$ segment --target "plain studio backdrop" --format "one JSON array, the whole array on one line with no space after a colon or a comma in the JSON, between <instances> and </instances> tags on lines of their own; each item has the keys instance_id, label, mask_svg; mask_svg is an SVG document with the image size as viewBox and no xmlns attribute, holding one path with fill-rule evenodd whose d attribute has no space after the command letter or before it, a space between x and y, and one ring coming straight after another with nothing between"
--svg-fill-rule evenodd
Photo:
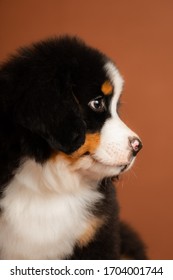
<instances>
[{"instance_id":1,"label":"plain studio backdrop","mask_svg":"<svg viewBox=\"0 0 173 280\"><path fill-rule=\"evenodd\" d=\"M57 35L68 34L79 36L92 46L100 49L111 57L117 64L125 80L125 84L122 101L121 115L123 120L135 131L140 135L144 146L137 159L133 168L121 178L117 186L122 218L127 221L138 230L147 245L150 259L173 259L173 137L173 15L173 0L120 0L71 0L0 0L0 61L4 60L19 47L44 38Z\"/></svg>"}]
</instances>

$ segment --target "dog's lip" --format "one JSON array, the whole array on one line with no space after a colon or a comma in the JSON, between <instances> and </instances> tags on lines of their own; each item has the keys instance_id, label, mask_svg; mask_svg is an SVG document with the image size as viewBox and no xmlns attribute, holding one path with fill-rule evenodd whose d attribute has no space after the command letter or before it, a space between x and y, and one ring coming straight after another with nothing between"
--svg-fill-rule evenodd
<instances>
[{"instance_id":1,"label":"dog's lip","mask_svg":"<svg viewBox=\"0 0 173 280\"><path fill-rule=\"evenodd\" d=\"M94 155L90 154L90 156L94 162L101 164L105 166L113 167L117 168L118 166L121 170L122 173L130 164L130 162L121 163L117 164L113 164L105 163L94 157Z\"/></svg>"},{"instance_id":2,"label":"dog's lip","mask_svg":"<svg viewBox=\"0 0 173 280\"><path fill-rule=\"evenodd\" d=\"M130 163L127 164L119 166L121 167L121 173L125 171L128 167L130 164Z\"/></svg>"}]
</instances>

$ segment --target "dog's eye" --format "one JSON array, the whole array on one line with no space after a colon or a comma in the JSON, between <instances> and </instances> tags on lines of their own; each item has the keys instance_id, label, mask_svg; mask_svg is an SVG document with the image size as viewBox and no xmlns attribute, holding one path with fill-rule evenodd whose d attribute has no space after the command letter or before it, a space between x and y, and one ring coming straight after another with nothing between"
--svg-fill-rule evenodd
<instances>
[{"instance_id":1,"label":"dog's eye","mask_svg":"<svg viewBox=\"0 0 173 280\"><path fill-rule=\"evenodd\" d=\"M103 112L107 109L106 108L105 102L102 96L100 96L90 101L88 104L91 109L97 112Z\"/></svg>"}]
</instances>

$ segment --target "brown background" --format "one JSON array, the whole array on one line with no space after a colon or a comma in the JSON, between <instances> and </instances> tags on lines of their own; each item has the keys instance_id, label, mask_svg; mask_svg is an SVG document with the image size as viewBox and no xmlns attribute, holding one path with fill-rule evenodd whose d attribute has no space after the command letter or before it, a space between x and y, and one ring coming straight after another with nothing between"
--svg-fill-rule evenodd
<instances>
[{"instance_id":1,"label":"brown background","mask_svg":"<svg viewBox=\"0 0 173 280\"><path fill-rule=\"evenodd\" d=\"M0 0L0 60L3 60L18 47L48 36L63 34L74 34L80 36L90 44L105 52L115 60L126 82L124 92L122 112L122 116L129 126L139 134L143 141L144 147L137 160L133 169L123 176L118 185L118 190L121 208L121 216L137 228L148 246L149 258L154 259L173 259L173 158L173 128L172 124L173 116L173 24L173 0L123 0L119 1L113 0L46 0Z\"/></svg>"}]
</instances>

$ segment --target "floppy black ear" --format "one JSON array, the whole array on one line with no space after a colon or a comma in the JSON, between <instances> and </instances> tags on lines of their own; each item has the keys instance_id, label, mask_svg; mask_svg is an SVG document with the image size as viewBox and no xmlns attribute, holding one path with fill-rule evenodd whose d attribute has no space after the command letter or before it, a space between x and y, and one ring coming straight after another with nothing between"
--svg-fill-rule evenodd
<instances>
[{"instance_id":1,"label":"floppy black ear","mask_svg":"<svg viewBox=\"0 0 173 280\"><path fill-rule=\"evenodd\" d=\"M53 150L60 151L69 154L73 152L79 148L83 144L85 140L85 131L86 127L81 115L80 109L77 101L71 92L66 91L65 93L61 94L57 92L48 92L36 93L32 93L31 97L24 96L20 101L20 104L17 105L17 111L15 114L15 118L18 124L19 124L30 130L33 133L40 136L45 139Z\"/></svg>"}]
</instances>

